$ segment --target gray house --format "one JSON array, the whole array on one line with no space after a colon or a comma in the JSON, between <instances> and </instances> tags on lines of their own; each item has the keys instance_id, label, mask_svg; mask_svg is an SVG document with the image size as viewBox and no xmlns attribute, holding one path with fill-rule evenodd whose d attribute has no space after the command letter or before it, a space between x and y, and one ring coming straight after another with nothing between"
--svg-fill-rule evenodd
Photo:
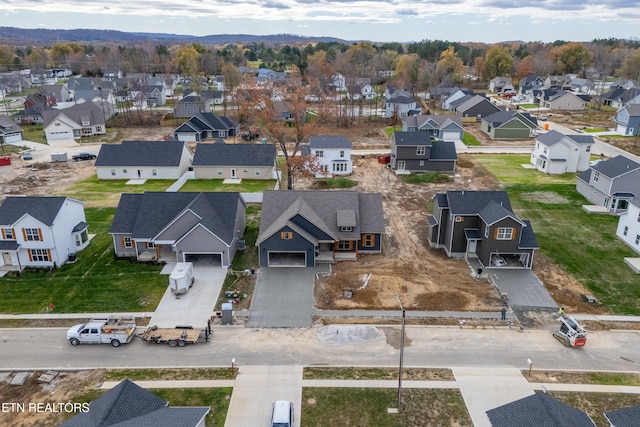
<instances>
[{"instance_id":1,"label":"gray house","mask_svg":"<svg viewBox=\"0 0 640 427\"><path fill-rule=\"evenodd\" d=\"M6 143L8 144L21 142L23 138L23 129L5 114L0 114L0 146Z\"/></svg>"},{"instance_id":2,"label":"gray house","mask_svg":"<svg viewBox=\"0 0 640 427\"><path fill-rule=\"evenodd\" d=\"M95 163L98 179L104 180L115 179L178 179L186 172L191 165L194 155L184 142L173 140L167 141L124 141L120 144L102 144Z\"/></svg>"},{"instance_id":3,"label":"gray house","mask_svg":"<svg viewBox=\"0 0 640 427\"><path fill-rule=\"evenodd\" d=\"M616 126L616 132L625 135L640 135L640 104L630 104L618 110L614 119Z\"/></svg>"},{"instance_id":4,"label":"gray house","mask_svg":"<svg viewBox=\"0 0 640 427\"><path fill-rule=\"evenodd\" d=\"M490 410L486 412L492 427L585 427L595 427L596 425L589 416L583 411L569 405L542 392L537 392L534 394Z\"/></svg>"},{"instance_id":5,"label":"gray house","mask_svg":"<svg viewBox=\"0 0 640 427\"><path fill-rule=\"evenodd\" d=\"M391 167L397 174L413 172L440 172L451 173L455 171L457 156L454 141L434 141L432 137L427 133L423 132L406 132L395 132L392 137L391 146Z\"/></svg>"},{"instance_id":6,"label":"gray house","mask_svg":"<svg viewBox=\"0 0 640 427\"><path fill-rule=\"evenodd\" d=\"M627 212L629 201L640 194L640 164L626 157L620 155L611 159L599 162L577 176L576 190L594 204L604 206L610 213L617 214Z\"/></svg>"},{"instance_id":7,"label":"gray house","mask_svg":"<svg viewBox=\"0 0 640 427\"><path fill-rule=\"evenodd\" d=\"M503 191L446 191L448 192L436 194L434 201L433 214L428 217L428 241L431 247L444 249L447 256L454 258L477 259L485 268L508 268L531 269L535 251L539 247L530 223L517 217L511 207L507 193Z\"/></svg>"},{"instance_id":8,"label":"gray house","mask_svg":"<svg viewBox=\"0 0 640 427\"><path fill-rule=\"evenodd\" d=\"M240 131L240 124L224 116L219 116L214 113L196 113L187 121L178 127L173 133L176 140L188 142L200 142L205 139L234 137L238 135Z\"/></svg>"},{"instance_id":9,"label":"gray house","mask_svg":"<svg viewBox=\"0 0 640 427\"><path fill-rule=\"evenodd\" d=\"M531 138L535 136L537 127L537 119L533 118L529 113L523 113L513 110L507 111L500 111L482 118L481 126L481 130L487 134L494 140L522 140Z\"/></svg>"},{"instance_id":10,"label":"gray house","mask_svg":"<svg viewBox=\"0 0 640 427\"><path fill-rule=\"evenodd\" d=\"M265 180L276 179L276 149L274 144L226 144L221 138L212 144L198 144L193 159L193 169L196 179L254 179Z\"/></svg>"},{"instance_id":11,"label":"gray house","mask_svg":"<svg viewBox=\"0 0 640 427\"><path fill-rule=\"evenodd\" d=\"M359 254L381 253L385 226L381 193L362 193L355 191L264 191L262 213L257 243L260 267L312 267L319 263L330 263L340 260L356 260Z\"/></svg>"},{"instance_id":12,"label":"gray house","mask_svg":"<svg viewBox=\"0 0 640 427\"><path fill-rule=\"evenodd\" d=\"M82 412L60 425L60 427L108 427L112 426L125 427L144 427L148 426L161 427L205 427L205 418L210 411L211 407L170 407L168 402L139 386L129 380L124 380L90 403L88 412Z\"/></svg>"},{"instance_id":13,"label":"gray house","mask_svg":"<svg viewBox=\"0 0 640 427\"><path fill-rule=\"evenodd\" d=\"M109 232L112 236L116 256L144 261L159 262L192 262L227 267L231 265L246 226L246 204L238 192L203 192L199 193L179 192L146 192L141 194L122 194L116 213Z\"/></svg>"},{"instance_id":14,"label":"gray house","mask_svg":"<svg viewBox=\"0 0 640 427\"><path fill-rule=\"evenodd\" d=\"M426 132L429 136L433 136L434 138L447 141L462 140L464 133L464 129L460 117L452 115L414 115L405 118L403 122L403 131L416 132Z\"/></svg>"},{"instance_id":15,"label":"gray house","mask_svg":"<svg viewBox=\"0 0 640 427\"><path fill-rule=\"evenodd\" d=\"M480 121L480 119L500 111L500 108L495 105L488 99L480 95L476 95L455 107L456 114L462 118L462 121Z\"/></svg>"}]
</instances>

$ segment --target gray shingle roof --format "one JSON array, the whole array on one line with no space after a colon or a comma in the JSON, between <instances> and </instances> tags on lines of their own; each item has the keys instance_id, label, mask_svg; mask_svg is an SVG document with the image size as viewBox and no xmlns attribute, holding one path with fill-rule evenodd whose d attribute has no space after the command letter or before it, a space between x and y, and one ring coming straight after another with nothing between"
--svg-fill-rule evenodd
<instances>
[{"instance_id":1,"label":"gray shingle roof","mask_svg":"<svg viewBox=\"0 0 640 427\"><path fill-rule=\"evenodd\" d=\"M200 112L195 115L176 129L176 132L181 131L186 131L184 124L198 132L202 132L204 130L227 130L233 129L239 126L239 124L225 116L219 116L215 114L206 112Z\"/></svg>"},{"instance_id":2,"label":"gray shingle roof","mask_svg":"<svg viewBox=\"0 0 640 427\"><path fill-rule=\"evenodd\" d=\"M533 118L527 113L520 113L514 110L502 110L504 111L499 111L483 118L483 121L490 123L495 127L499 127L517 117L521 120L523 120L530 123L527 124L532 128L537 126L537 120Z\"/></svg>"},{"instance_id":3,"label":"gray shingle roof","mask_svg":"<svg viewBox=\"0 0 640 427\"><path fill-rule=\"evenodd\" d=\"M179 166L181 161L184 147L184 143L173 140L168 141L123 141L122 144L102 144L95 163L95 167L128 166Z\"/></svg>"},{"instance_id":4,"label":"gray shingle roof","mask_svg":"<svg viewBox=\"0 0 640 427\"><path fill-rule=\"evenodd\" d=\"M453 122L462 128L462 124L460 116L446 115L424 115L420 114L413 116L408 116L405 120L406 125L409 127L425 128L423 127L431 128L440 129Z\"/></svg>"},{"instance_id":5,"label":"gray shingle roof","mask_svg":"<svg viewBox=\"0 0 640 427\"><path fill-rule=\"evenodd\" d=\"M522 229L522 233L518 247L521 249L526 249L539 248L539 245L531 224L529 220L522 220L526 224Z\"/></svg>"},{"instance_id":6,"label":"gray shingle roof","mask_svg":"<svg viewBox=\"0 0 640 427\"><path fill-rule=\"evenodd\" d=\"M167 402L128 380L125 380L90 403L90 411L82 413L63 423L60 427L195 427L210 411L210 407L169 407Z\"/></svg>"},{"instance_id":7,"label":"gray shingle roof","mask_svg":"<svg viewBox=\"0 0 640 427\"><path fill-rule=\"evenodd\" d=\"M320 135L315 136L311 136L309 139L309 145L311 149L329 149L333 148L338 149L352 149L352 142L345 136L338 136Z\"/></svg>"},{"instance_id":8,"label":"gray shingle roof","mask_svg":"<svg viewBox=\"0 0 640 427\"><path fill-rule=\"evenodd\" d=\"M635 406L623 408L616 410L603 413L612 426L617 427L638 427L640 424L640 404L639 406Z\"/></svg>"},{"instance_id":9,"label":"gray shingle roof","mask_svg":"<svg viewBox=\"0 0 640 427\"><path fill-rule=\"evenodd\" d=\"M388 99L386 102L390 103L403 104L407 104L416 103L416 100L408 97L404 96L401 96L403 95Z\"/></svg>"},{"instance_id":10,"label":"gray shingle roof","mask_svg":"<svg viewBox=\"0 0 640 427\"><path fill-rule=\"evenodd\" d=\"M503 191L448 191L446 195L451 214L454 215L478 215L485 207L489 202L493 201L509 211L513 213L507 193Z\"/></svg>"},{"instance_id":11,"label":"gray shingle roof","mask_svg":"<svg viewBox=\"0 0 640 427\"><path fill-rule=\"evenodd\" d=\"M451 141L439 141L433 143L430 152L430 160L457 160L457 152L455 146L455 142Z\"/></svg>"},{"instance_id":12,"label":"gray shingle roof","mask_svg":"<svg viewBox=\"0 0 640 427\"><path fill-rule=\"evenodd\" d=\"M213 144L198 144L193 159L193 166L273 166L276 158L276 149L274 144L227 144L217 141Z\"/></svg>"},{"instance_id":13,"label":"gray shingle roof","mask_svg":"<svg viewBox=\"0 0 640 427\"><path fill-rule=\"evenodd\" d=\"M83 103L77 104L62 110L46 110L42 112L43 121L45 127L54 121L60 114L64 114L77 124L81 125L84 118L88 118L91 125L105 125L105 117L104 113L94 102L89 101Z\"/></svg>"},{"instance_id":14,"label":"gray shingle roof","mask_svg":"<svg viewBox=\"0 0 640 427\"><path fill-rule=\"evenodd\" d=\"M47 226L51 226L67 197L42 197L32 196L24 197L8 196L0 206L0 225L10 225L22 217L26 213L35 218Z\"/></svg>"},{"instance_id":15,"label":"gray shingle roof","mask_svg":"<svg viewBox=\"0 0 640 427\"><path fill-rule=\"evenodd\" d=\"M565 135L559 132L554 130L550 130L549 132L537 135L536 140L542 144L550 147L560 142Z\"/></svg>"},{"instance_id":16,"label":"gray shingle roof","mask_svg":"<svg viewBox=\"0 0 640 427\"><path fill-rule=\"evenodd\" d=\"M504 207L494 200L490 200L485 206L479 213L479 216L486 224L491 225L503 219L508 217L513 219L521 223L523 222L518 218L509 210Z\"/></svg>"},{"instance_id":17,"label":"gray shingle roof","mask_svg":"<svg viewBox=\"0 0 640 427\"><path fill-rule=\"evenodd\" d=\"M142 239L152 239L170 223L185 211L190 210L200 217L200 223L226 243L230 244L233 240L237 207L240 194L236 192L187 192L183 193L151 192L146 192L142 194L122 194L120 201L109 232L115 234L130 234L133 238Z\"/></svg>"},{"instance_id":18,"label":"gray shingle roof","mask_svg":"<svg viewBox=\"0 0 640 427\"><path fill-rule=\"evenodd\" d=\"M584 412L549 396L544 393L536 392L535 394L488 411L487 414L493 427L595 427L595 425L589 416Z\"/></svg>"},{"instance_id":19,"label":"gray shingle roof","mask_svg":"<svg viewBox=\"0 0 640 427\"><path fill-rule=\"evenodd\" d=\"M628 158L621 155L619 155L608 160L600 162L593 166L592 167L593 170L598 172L607 177L612 178L617 177L621 175L640 168L640 164Z\"/></svg>"},{"instance_id":20,"label":"gray shingle roof","mask_svg":"<svg viewBox=\"0 0 640 427\"><path fill-rule=\"evenodd\" d=\"M397 131L396 131L393 135L392 138L396 146L432 146L433 144L428 134L424 132Z\"/></svg>"},{"instance_id":21,"label":"gray shingle roof","mask_svg":"<svg viewBox=\"0 0 640 427\"><path fill-rule=\"evenodd\" d=\"M24 130L5 114L0 114L0 134L3 134L17 132L21 132Z\"/></svg>"},{"instance_id":22,"label":"gray shingle roof","mask_svg":"<svg viewBox=\"0 0 640 427\"><path fill-rule=\"evenodd\" d=\"M377 193L370 193L361 194L356 191L317 191L264 191L263 196L263 202L259 236L257 240L258 244L288 223L291 218L299 214L318 227L334 239L358 238L361 233L384 233L384 218L381 195ZM351 210L355 212L356 225L351 232L343 232L339 230L338 221L338 210Z\"/></svg>"}]
</instances>

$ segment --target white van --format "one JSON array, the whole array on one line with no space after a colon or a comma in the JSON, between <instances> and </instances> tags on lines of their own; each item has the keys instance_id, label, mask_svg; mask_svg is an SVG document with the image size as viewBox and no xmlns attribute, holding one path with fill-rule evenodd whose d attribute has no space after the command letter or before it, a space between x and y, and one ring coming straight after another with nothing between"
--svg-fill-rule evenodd
<instances>
[{"instance_id":1,"label":"white van","mask_svg":"<svg viewBox=\"0 0 640 427\"><path fill-rule=\"evenodd\" d=\"M292 402L288 401L277 401L273 403L272 417L271 420L271 427L292 427L294 420L294 407Z\"/></svg>"}]
</instances>

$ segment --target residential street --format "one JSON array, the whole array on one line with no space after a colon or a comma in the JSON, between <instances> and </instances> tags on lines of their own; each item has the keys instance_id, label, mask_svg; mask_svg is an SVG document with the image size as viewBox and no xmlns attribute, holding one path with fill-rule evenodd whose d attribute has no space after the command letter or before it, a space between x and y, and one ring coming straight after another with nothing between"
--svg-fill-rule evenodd
<instances>
[{"instance_id":1,"label":"residential street","mask_svg":"<svg viewBox=\"0 0 640 427\"><path fill-rule=\"evenodd\" d=\"M198 344L180 348L150 344L137 339L130 344L117 348L106 345L87 345L72 347L65 339L66 328L18 329L0 329L0 355L3 369L60 369L102 368L109 367L228 367L234 357L238 366L261 365L397 366L399 359L399 326L379 327L382 338L362 342L354 332L336 332L340 340L326 340L327 328L291 329L254 329L231 326L214 328L212 341L207 344ZM405 343L404 362L406 367L508 367L525 368L530 358L538 369L639 371L640 331L621 331L589 332L587 346L581 349L567 348L553 338L550 330L526 330L522 333L510 328L480 329L452 327L408 326Z\"/></svg>"}]
</instances>

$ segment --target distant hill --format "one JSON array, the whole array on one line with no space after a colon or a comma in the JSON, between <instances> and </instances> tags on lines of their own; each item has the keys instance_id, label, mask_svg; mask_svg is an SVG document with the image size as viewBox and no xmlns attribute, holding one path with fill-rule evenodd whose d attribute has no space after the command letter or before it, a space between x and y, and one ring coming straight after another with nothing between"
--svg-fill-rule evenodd
<instances>
[{"instance_id":1,"label":"distant hill","mask_svg":"<svg viewBox=\"0 0 640 427\"><path fill-rule=\"evenodd\" d=\"M217 44L236 43L240 44L259 43L289 44L319 42L331 42L350 43L346 40L330 37L308 37L289 34L265 35L233 34L225 34L201 36L182 35L163 33L134 33L111 30L79 29L68 30L46 29L27 29L11 27L0 27L0 44L19 45L50 45L63 42L109 42L124 43L147 42L175 43L182 42L194 42L204 44Z\"/></svg>"}]
</instances>

